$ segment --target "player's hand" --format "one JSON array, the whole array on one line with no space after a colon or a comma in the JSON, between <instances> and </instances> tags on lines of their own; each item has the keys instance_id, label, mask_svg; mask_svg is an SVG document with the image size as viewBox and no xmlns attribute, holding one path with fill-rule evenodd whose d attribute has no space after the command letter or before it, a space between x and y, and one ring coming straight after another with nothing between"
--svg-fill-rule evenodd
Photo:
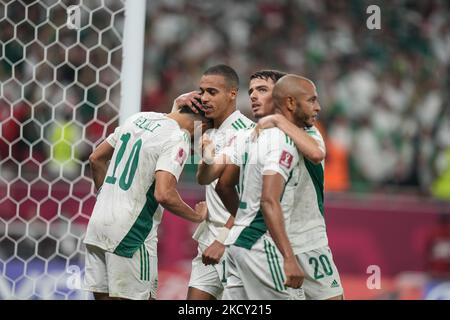
<instances>
[{"instance_id":1,"label":"player's hand","mask_svg":"<svg viewBox=\"0 0 450 320\"><path fill-rule=\"evenodd\" d=\"M208 265L213 265L218 264L224 253L225 249L225 245L219 242L219 241L215 241L203 252L202 256L202 260L203 264Z\"/></svg>"},{"instance_id":2,"label":"player's hand","mask_svg":"<svg viewBox=\"0 0 450 320\"><path fill-rule=\"evenodd\" d=\"M207 208L206 203L205 201L201 201L195 205L195 212L196 212L198 216L198 220L197 222L199 223L203 221L207 218Z\"/></svg>"},{"instance_id":3,"label":"player's hand","mask_svg":"<svg viewBox=\"0 0 450 320\"><path fill-rule=\"evenodd\" d=\"M259 120L252 133L251 134L251 138L254 142L259 136L260 132L264 129L271 128L276 126L276 116L278 115L270 115L264 117Z\"/></svg>"},{"instance_id":4,"label":"player's hand","mask_svg":"<svg viewBox=\"0 0 450 320\"><path fill-rule=\"evenodd\" d=\"M174 100L174 103L172 111L174 111L179 110L182 106L186 105L190 107L194 113L198 113L198 111L195 107L195 106L199 108L201 110L205 111L204 107L202 105L199 101L200 101L201 97L200 93L197 91L193 91L186 93L179 96Z\"/></svg>"},{"instance_id":5,"label":"player's hand","mask_svg":"<svg viewBox=\"0 0 450 320\"><path fill-rule=\"evenodd\" d=\"M214 162L215 154L215 146L214 144L207 134L205 134L207 133L203 134L199 142L199 149L201 152L203 161L207 164L211 164Z\"/></svg>"},{"instance_id":6,"label":"player's hand","mask_svg":"<svg viewBox=\"0 0 450 320\"><path fill-rule=\"evenodd\" d=\"M257 124L261 129L266 129L270 128L277 127L280 121L282 121L283 115L279 114L273 114L264 117L260 119L259 120Z\"/></svg>"},{"instance_id":7,"label":"player's hand","mask_svg":"<svg viewBox=\"0 0 450 320\"><path fill-rule=\"evenodd\" d=\"M284 264L284 269L286 277L285 286L297 289L300 288L303 283L305 275L303 271L299 265L295 257L294 257L290 259L285 259Z\"/></svg>"}]
</instances>

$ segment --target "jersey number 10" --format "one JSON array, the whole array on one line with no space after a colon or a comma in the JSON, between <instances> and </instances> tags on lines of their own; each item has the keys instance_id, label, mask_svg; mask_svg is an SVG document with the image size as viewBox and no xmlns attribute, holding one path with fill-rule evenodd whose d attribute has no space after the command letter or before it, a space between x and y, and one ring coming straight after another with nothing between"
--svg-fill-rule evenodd
<instances>
[{"instance_id":1,"label":"jersey number 10","mask_svg":"<svg viewBox=\"0 0 450 320\"><path fill-rule=\"evenodd\" d=\"M122 190L127 191L130 187L133 181L137 168L139 160L139 154L143 140L139 139L133 145L132 149L119 180L119 186ZM116 171L118 166L122 159L126 149L126 147L130 139L131 135L130 133L125 133L120 138L121 142L122 142L118 151L115 159L114 168L111 176L106 176L105 183L111 184L115 184L117 180L116 175Z\"/></svg>"}]
</instances>

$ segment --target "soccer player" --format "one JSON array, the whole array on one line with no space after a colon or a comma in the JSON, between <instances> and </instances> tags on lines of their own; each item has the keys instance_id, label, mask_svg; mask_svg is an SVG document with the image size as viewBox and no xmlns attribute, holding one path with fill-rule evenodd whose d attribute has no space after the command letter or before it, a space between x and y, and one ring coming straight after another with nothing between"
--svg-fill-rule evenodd
<instances>
[{"instance_id":1,"label":"soccer player","mask_svg":"<svg viewBox=\"0 0 450 320\"><path fill-rule=\"evenodd\" d=\"M222 64L208 68L203 74L200 80L198 92L192 92L182 95L175 100L175 110L178 104L200 105L196 99L200 99L206 118L213 120L213 129L210 136L214 143L216 152L220 153L229 138L237 132L255 126L253 122L236 109L236 101L239 85L239 79L237 73L231 67ZM215 300L221 297L224 286L224 259L220 260L216 265L203 265L202 260L202 252L215 241L221 228L228 224L230 228L233 222L230 215L215 191L216 181L212 181L206 188L206 202L208 210L208 218L196 230L193 237L198 243L198 255L192 260L192 268L187 297L188 300Z\"/></svg>"},{"instance_id":2,"label":"soccer player","mask_svg":"<svg viewBox=\"0 0 450 320\"><path fill-rule=\"evenodd\" d=\"M208 122L202 113L195 113L187 106L167 115L153 112L138 113L130 117L96 148L89 158L95 186L98 191L97 200L88 225L85 239L86 249L85 288L94 293L95 299L110 299L114 298L133 299L156 299L157 279L157 228L161 220L163 211L162 207L181 217L197 223L206 219L206 203L198 203L194 210L181 199L176 189L177 182L190 151L190 141L194 131L194 121L205 129ZM107 166L110 159L112 164Z\"/></svg>"},{"instance_id":3,"label":"soccer player","mask_svg":"<svg viewBox=\"0 0 450 320\"><path fill-rule=\"evenodd\" d=\"M316 140L323 155L319 152L311 153L310 157L302 156L299 161L300 171L300 178L298 184L295 188L294 206L288 231L289 236L295 254L305 274L305 278L302 287L306 299L323 300L328 299L339 300L343 299L343 290L340 280L339 274L333 259L331 250L328 245L328 241L324 216L324 166L325 144L321 134L314 125L320 108L316 86L309 79L301 78L298 90L301 90L296 101L299 118L303 126L295 126L279 113L261 119L258 123L258 128L270 128L276 126L291 137L299 150L305 150L305 140L301 137L306 133Z\"/></svg>"},{"instance_id":4,"label":"soccer player","mask_svg":"<svg viewBox=\"0 0 450 320\"><path fill-rule=\"evenodd\" d=\"M304 275L295 257L287 234L286 227L289 223L291 211L286 206L292 199L294 190L293 186L297 183L299 154L292 140L287 135L277 128L271 128L263 131L257 139L248 134L243 144L237 142L238 148L233 148L230 153L226 152L234 164L240 166L239 187L239 206L234 223L225 241L228 246L226 257L227 271L226 299L290 299L291 294L286 287L299 288L302 283ZM298 125L300 124L297 107L292 99L284 99L289 96L297 97L299 90L292 90L298 82L298 77L293 75L286 75L277 82L273 89L273 101L276 107L290 121Z\"/></svg>"}]
</instances>

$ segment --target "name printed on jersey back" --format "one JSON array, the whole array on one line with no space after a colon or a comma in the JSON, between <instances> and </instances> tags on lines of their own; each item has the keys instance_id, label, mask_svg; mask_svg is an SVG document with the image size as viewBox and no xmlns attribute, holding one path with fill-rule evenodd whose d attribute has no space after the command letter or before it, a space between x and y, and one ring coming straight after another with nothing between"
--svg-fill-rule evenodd
<instances>
[{"instance_id":1,"label":"name printed on jersey back","mask_svg":"<svg viewBox=\"0 0 450 320\"><path fill-rule=\"evenodd\" d=\"M134 124L141 129L151 132L154 132L157 128L161 127L161 125L158 120L150 119L143 116L139 116L136 120L133 121Z\"/></svg>"}]
</instances>

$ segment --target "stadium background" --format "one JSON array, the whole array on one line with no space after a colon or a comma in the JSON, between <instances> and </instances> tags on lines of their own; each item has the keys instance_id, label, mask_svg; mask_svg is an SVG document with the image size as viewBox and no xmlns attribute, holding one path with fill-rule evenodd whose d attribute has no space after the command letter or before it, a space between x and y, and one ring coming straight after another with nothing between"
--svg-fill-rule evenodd
<instances>
[{"instance_id":1,"label":"stadium background","mask_svg":"<svg viewBox=\"0 0 450 320\"><path fill-rule=\"evenodd\" d=\"M247 89L249 74L261 68L278 69L307 76L316 82L321 103L320 126L327 143L325 214L329 239L348 299L399 299L450 298L450 134L450 6L447 1L310 1L306 0L250 1L209 1L161 0L147 1L142 102L142 111L169 112L174 98L180 94L195 89L203 69L217 63L227 63L237 70L241 80L238 108L250 117ZM62 298L77 299L88 297L75 287L85 259L81 240L95 200L87 158L94 147L118 125L123 18L123 2L114 0L94 1L14 1L0 2L0 129L0 298ZM192 258L196 253L196 246L190 236L196 226L166 212L159 233L160 298L181 299L185 297ZM203 198L203 188L195 183L195 165L187 165L179 186L183 197L191 205ZM81 30L70 30L65 26L67 6L81 4ZM368 30L366 8L374 3L381 8L381 30ZM372 274L368 266L378 266L381 273L381 287L370 289L366 283Z\"/></svg>"}]
</instances>

